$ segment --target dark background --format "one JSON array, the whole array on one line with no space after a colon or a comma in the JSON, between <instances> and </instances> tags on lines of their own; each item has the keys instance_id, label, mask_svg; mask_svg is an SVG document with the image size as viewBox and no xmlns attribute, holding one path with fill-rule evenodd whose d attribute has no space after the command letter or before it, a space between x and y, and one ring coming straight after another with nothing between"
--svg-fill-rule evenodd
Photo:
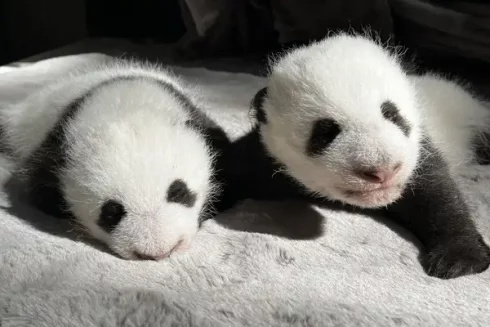
<instances>
[{"instance_id":1,"label":"dark background","mask_svg":"<svg viewBox=\"0 0 490 327\"><path fill-rule=\"evenodd\" d=\"M91 0L0 0L0 65L56 48L89 37L117 37L135 39L151 38L166 43L177 41L186 32L180 12L178 0L105 1Z\"/></svg>"},{"instance_id":2,"label":"dark background","mask_svg":"<svg viewBox=\"0 0 490 327\"><path fill-rule=\"evenodd\" d=\"M370 0L228 0L226 12L222 14L224 22L203 40L187 45L181 55L185 57L265 55L293 44L306 43L325 35L329 29L346 29L351 26L358 30L363 26L373 26L393 42L410 47L409 57L415 57L418 65L459 75L488 80L490 69L490 1ZM181 6L183 1L175 0L106 1L100 0L0 0L0 64L4 64L88 38L123 38L138 42L145 42L149 39L154 43L174 44L190 31L184 20ZM285 21L303 18L306 22L314 12L318 17L311 17L312 24L298 37L281 42L275 27L278 19L271 16L273 12L277 15L278 9L291 12L281 12L279 17ZM442 13L449 8L457 20L450 22ZM326 10L318 13L317 6ZM411 11L410 6L417 8L416 12ZM465 14L464 18L456 18L460 14ZM297 17L290 16L298 11ZM481 21L488 23L488 28Z\"/></svg>"}]
</instances>

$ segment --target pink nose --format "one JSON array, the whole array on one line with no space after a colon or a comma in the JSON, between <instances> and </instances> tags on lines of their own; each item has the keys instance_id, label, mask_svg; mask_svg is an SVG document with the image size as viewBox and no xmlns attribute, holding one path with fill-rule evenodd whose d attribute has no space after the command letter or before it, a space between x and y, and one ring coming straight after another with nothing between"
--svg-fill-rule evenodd
<instances>
[{"instance_id":1,"label":"pink nose","mask_svg":"<svg viewBox=\"0 0 490 327\"><path fill-rule=\"evenodd\" d=\"M401 167L401 164L397 164L392 168L381 168L373 170L362 170L358 172L358 176L363 179L369 182L381 184L390 182L399 171Z\"/></svg>"},{"instance_id":2,"label":"pink nose","mask_svg":"<svg viewBox=\"0 0 490 327\"><path fill-rule=\"evenodd\" d=\"M134 253L135 257L139 260L151 260L158 261L162 260L166 258L183 243L183 240L180 240L171 250L167 252L155 253L143 253L138 251L134 251Z\"/></svg>"}]
</instances>

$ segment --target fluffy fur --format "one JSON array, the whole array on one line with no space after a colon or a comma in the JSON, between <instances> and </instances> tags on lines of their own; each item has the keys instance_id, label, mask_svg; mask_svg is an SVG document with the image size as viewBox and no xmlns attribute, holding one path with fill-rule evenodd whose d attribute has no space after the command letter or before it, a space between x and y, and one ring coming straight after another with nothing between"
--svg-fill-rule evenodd
<instances>
[{"instance_id":1,"label":"fluffy fur","mask_svg":"<svg viewBox=\"0 0 490 327\"><path fill-rule=\"evenodd\" d=\"M218 189L213 174L216 152L210 139L215 134L224 135L194 104L196 100L195 91L184 85L173 75L161 68L127 61L115 60L100 67L88 67L44 88L24 101L3 111L2 116L3 131L11 151L21 162L20 169L30 184L30 196L39 208L51 214L73 215L94 237L104 242L121 257L129 259L161 259L177 248L183 248L192 241L207 207Z\"/></svg>"},{"instance_id":2,"label":"fluffy fur","mask_svg":"<svg viewBox=\"0 0 490 327\"><path fill-rule=\"evenodd\" d=\"M263 104L268 123L260 126L264 144L269 152L287 167L287 173L298 180L312 192L361 207L377 207L391 203L399 197L418 160L418 148L421 137L419 112L415 89L398 64L397 58L366 39L336 36L307 47L303 47L289 53L272 65L267 91L268 95ZM304 150L310 138L313 124L323 118L330 118L340 125L340 134L319 155L311 156ZM364 169L392 169L397 165L401 166L391 183L381 186L363 178L356 171ZM388 100L392 101L398 109L400 114L412 127L408 138L399 127L382 116L381 105ZM369 64L363 59L369 57Z\"/></svg>"},{"instance_id":3,"label":"fluffy fur","mask_svg":"<svg viewBox=\"0 0 490 327\"><path fill-rule=\"evenodd\" d=\"M0 213L0 324L5 327L20 326L52 327L57 326L159 326L215 327L246 326L262 327L311 326L371 326L386 327L403 326L484 327L490 320L490 272L449 281L441 281L425 276L417 261L418 253L410 235L387 220L372 220L363 215L354 215L328 210L310 210L302 204L268 203L246 201L229 212L205 223L193 243L191 250L166 262L126 262L101 252L97 249L72 240L73 233L63 233L70 225L40 216L21 203L17 214ZM200 81L208 86L202 95L208 97L213 117L233 135L242 135L250 124L246 117L246 101L266 82L261 78L247 74L212 71L199 67L179 70L186 79ZM462 177L476 210L481 213L479 223L490 237L490 180L485 172L472 171L478 182ZM228 69L241 69L244 62L239 62ZM41 80L42 73L32 74ZM237 100L234 104L229 102L234 96ZM282 174L276 173L273 180Z\"/></svg>"},{"instance_id":4,"label":"fluffy fur","mask_svg":"<svg viewBox=\"0 0 490 327\"><path fill-rule=\"evenodd\" d=\"M487 137L490 127L490 108L487 101L472 92L469 86L455 80L450 80L439 75L430 73L419 76L408 76L416 90L419 103L418 109L421 113L423 124L432 141L450 164L451 168L456 170L469 164L486 163L488 154L486 153L490 147Z\"/></svg>"},{"instance_id":5,"label":"fluffy fur","mask_svg":"<svg viewBox=\"0 0 490 327\"><path fill-rule=\"evenodd\" d=\"M404 72L398 52L388 51L380 44L365 36L338 34L307 46L299 48L272 62L268 86L256 96L254 107L259 107L258 118L268 122L259 126L264 145L272 156L287 167L286 172L307 187L310 192L364 208L374 208L389 204L397 200L415 172L417 162L424 159L420 143L427 136L448 162L450 169L456 169L466 164L479 162L478 151L488 143L487 135L490 124L490 111L485 102L479 99L464 86L434 74L427 74L420 76L408 75ZM304 150L311 140L313 124L320 119L328 118L338 123L341 132L314 157ZM379 183L374 183L358 174L359 167L389 168L399 163L400 167L393 179L378 191ZM400 126L383 116L383 104L386 100L393 104L404 122L411 131L406 135Z\"/></svg>"},{"instance_id":6,"label":"fluffy fur","mask_svg":"<svg viewBox=\"0 0 490 327\"><path fill-rule=\"evenodd\" d=\"M410 229L419 239L424 247L422 262L428 274L442 278L450 278L483 271L490 265L490 251L473 223L468 205L452 178L450 171L460 164L475 159L473 141L480 134L484 134L483 127L488 115L481 103L455 84L430 75L422 77L409 77L404 71L397 55L384 49L381 45L364 36L339 34L304 47L294 49L272 63L267 87L258 92L252 103L257 115L258 124L256 129L236 143L228 159L232 162L239 152L245 152L254 159L248 161L249 169L244 167L245 163L236 163L238 169L229 174L230 185L249 184L248 189L231 198L226 198L227 205L243 198L277 199L300 198L324 204L340 203L345 208L383 213ZM444 114L439 107L449 103ZM452 90L446 96L455 100L442 97L446 90ZM442 119L449 112L457 116Z\"/></svg>"}]
</instances>

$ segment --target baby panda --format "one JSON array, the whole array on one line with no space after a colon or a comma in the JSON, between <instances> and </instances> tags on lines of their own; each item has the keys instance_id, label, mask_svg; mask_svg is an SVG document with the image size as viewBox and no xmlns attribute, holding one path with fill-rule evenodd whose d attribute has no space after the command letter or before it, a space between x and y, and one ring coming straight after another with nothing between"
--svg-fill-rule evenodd
<instances>
[{"instance_id":1,"label":"baby panda","mask_svg":"<svg viewBox=\"0 0 490 327\"><path fill-rule=\"evenodd\" d=\"M228 142L225 133L198 108L199 97L196 90L185 84L165 69L148 64L114 58L106 63L85 67L46 86L23 101L1 111L2 131L11 154L19 163L19 174L27 181L29 199L39 209L54 216L73 218L95 238L105 243L122 258L156 260L164 259L174 250L182 249L191 242L201 222L212 209L212 201L219 191L215 173L220 144Z\"/></svg>"},{"instance_id":2,"label":"baby panda","mask_svg":"<svg viewBox=\"0 0 490 327\"><path fill-rule=\"evenodd\" d=\"M252 103L257 122L256 128L234 144L227 157L229 168L227 189L221 205L223 210L246 198L277 200L296 198L322 205L336 205L342 208L368 213L382 213L404 225L418 237L424 247L423 266L429 275L445 279L485 271L490 264L490 251L471 218L469 207L451 176L452 162L460 160L470 151L460 150L449 156L451 148L441 151L436 146L446 141L446 131L453 132L453 128L470 128L467 132L456 132L451 147L471 148L471 135L477 135L490 116L459 88L436 77L409 77L402 68L399 57L369 38L358 35L339 34L306 46L294 49L272 63L267 86L257 93ZM447 119L436 126L437 116L430 111L449 104L448 110L457 116L451 121ZM475 116L465 121L460 121L466 111ZM445 131L441 129L448 120L454 124ZM453 102L447 98L455 95L459 99Z\"/></svg>"}]
</instances>

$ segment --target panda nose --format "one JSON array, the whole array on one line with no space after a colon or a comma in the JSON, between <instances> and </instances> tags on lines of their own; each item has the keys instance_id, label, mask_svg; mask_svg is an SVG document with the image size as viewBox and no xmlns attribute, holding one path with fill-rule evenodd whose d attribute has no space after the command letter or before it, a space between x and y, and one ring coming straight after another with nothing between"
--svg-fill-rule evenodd
<instances>
[{"instance_id":1,"label":"panda nose","mask_svg":"<svg viewBox=\"0 0 490 327\"><path fill-rule=\"evenodd\" d=\"M400 163L391 168L378 168L374 169L362 170L358 171L357 174L360 178L371 183L384 184L389 183L399 171L401 167Z\"/></svg>"},{"instance_id":2,"label":"panda nose","mask_svg":"<svg viewBox=\"0 0 490 327\"><path fill-rule=\"evenodd\" d=\"M134 256L139 260L150 260L159 261L164 259L168 257L171 253L182 245L183 241L181 238L176 244L170 251L157 253L145 253L137 251L133 252Z\"/></svg>"}]
</instances>

